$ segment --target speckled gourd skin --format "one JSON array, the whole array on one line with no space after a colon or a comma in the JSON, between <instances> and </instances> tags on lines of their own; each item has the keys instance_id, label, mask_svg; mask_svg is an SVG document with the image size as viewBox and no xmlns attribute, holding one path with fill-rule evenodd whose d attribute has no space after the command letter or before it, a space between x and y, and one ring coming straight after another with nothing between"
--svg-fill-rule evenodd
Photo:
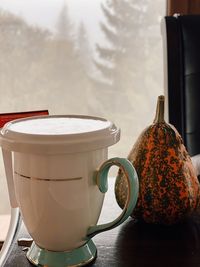
<instances>
[{"instance_id":1,"label":"speckled gourd skin","mask_svg":"<svg viewBox=\"0 0 200 267\"><path fill-rule=\"evenodd\" d=\"M143 131L129 154L128 158L133 164L137 172L139 180L139 197L136 207L133 212L132 217L143 220L148 223L165 224L172 224L182 220L194 211L197 207L199 203L200 189L199 183L189 155L184 145L181 137L177 131L172 125L168 124L163 120L157 121ZM115 193L117 201L120 207L123 208L125 204L128 190L126 179L120 171L119 171L115 186Z\"/></svg>"}]
</instances>

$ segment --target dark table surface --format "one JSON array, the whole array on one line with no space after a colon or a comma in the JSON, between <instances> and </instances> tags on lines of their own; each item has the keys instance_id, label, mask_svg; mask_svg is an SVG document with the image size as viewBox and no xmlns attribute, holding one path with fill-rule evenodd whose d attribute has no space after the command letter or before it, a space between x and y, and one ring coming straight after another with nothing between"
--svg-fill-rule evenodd
<instances>
[{"instance_id":1,"label":"dark table surface","mask_svg":"<svg viewBox=\"0 0 200 267\"><path fill-rule=\"evenodd\" d=\"M200 266L200 211L198 211L184 222L173 226L164 226L152 225L136 222L130 218L120 226L112 230L102 233L95 237L93 239L98 251L98 255L96 261L89 266L96 267L166 267L196 267ZM11 253L4 267L28 267L32 266L27 260L24 252L21 247L17 246L17 241L13 245ZM107 194L104 205L101 220L105 222L111 220L118 215L120 211L115 203L115 199L111 189ZM29 235L22 224L22 228L19 233L19 237L25 237ZM111 178L111 187L113 187L114 182Z\"/></svg>"}]
</instances>

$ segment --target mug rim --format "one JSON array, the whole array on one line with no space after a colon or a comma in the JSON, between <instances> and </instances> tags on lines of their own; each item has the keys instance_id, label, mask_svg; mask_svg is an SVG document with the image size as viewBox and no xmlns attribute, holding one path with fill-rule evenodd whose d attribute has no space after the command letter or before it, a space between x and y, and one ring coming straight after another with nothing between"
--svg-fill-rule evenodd
<instances>
[{"instance_id":1,"label":"mug rim","mask_svg":"<svg viewBox=\"0 0 200 267\"><path fill-rule=\"evenodd\" d=\"M108 120L104 118L92 116L84 115L44 115L38 116L18 119L11 121L4 125L0 132L0 145L4 148L11 151L22 152L55 154L56 153L71 153L80 151L88 151L110 146L114 144L119 141L120 137L120 130L115 124ZM35 120L42 119L50 119L52 118L64 118L87 119L95 121L99 120L100 121L107 122L106 127L102 127L102 128L85 132L72 133L60 134L39 134L25 133L17 131L12 131L12 125L25 121Z\"/></svg>"}]
</instances>

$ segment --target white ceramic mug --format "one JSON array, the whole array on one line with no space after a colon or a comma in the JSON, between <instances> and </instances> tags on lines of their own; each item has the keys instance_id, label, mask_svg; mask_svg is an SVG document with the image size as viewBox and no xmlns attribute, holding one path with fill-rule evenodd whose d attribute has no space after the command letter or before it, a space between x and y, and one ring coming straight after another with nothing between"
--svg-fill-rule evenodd
<instances>
[{"instance_id":1,"label":"white ceramic mug","mask_svg":"<svg viewBox=\"0 0 200 267\"><path fill-rule=\"evenodd\" d=\"M138 192L138 181L136 172L130 162L122 158L114 158L107 161L108 153L108 147L118 141L120 137L120 130L112 123L104 119L94 117L82 116L42 116L31 118L21 119L13 121L5 125L1 132L0 139L0 143L2 147L10 197L11 205L15 207L19 206L23 219L28 230L37 245L42 248L52 251L69 251L84 245L88 239L98 233L115 227L124 221L131 213L136 203ZM104 198L104 194L107 190L107 176L109 169L112 165L116 165L122 168L127 178L129 186L129 197L126 205L121 215L113 222L102 225L96 225L101 212Z\"/></svg>"}]
</instances>

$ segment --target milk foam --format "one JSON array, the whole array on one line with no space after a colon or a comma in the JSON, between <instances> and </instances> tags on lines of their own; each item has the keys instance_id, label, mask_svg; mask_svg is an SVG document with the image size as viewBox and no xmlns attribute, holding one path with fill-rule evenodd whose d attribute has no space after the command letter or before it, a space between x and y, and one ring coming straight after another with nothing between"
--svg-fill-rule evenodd
<instances>
[{"instance_id":1,"label":"milk foam","mask_svg":"<svg viewBox=\"0 0 200 267\"><path fill-rule=\"evenodd\" d=\"M74 134L84 133L89 132L100 130L109 127L111 123L110 122L105 120L91 119L83 118L57 117L51 118L53 117L49 118L30 119L14 123L10 125L10 130L12 131L29 134L48 135Z\"/></svg>"}]
</instances>

